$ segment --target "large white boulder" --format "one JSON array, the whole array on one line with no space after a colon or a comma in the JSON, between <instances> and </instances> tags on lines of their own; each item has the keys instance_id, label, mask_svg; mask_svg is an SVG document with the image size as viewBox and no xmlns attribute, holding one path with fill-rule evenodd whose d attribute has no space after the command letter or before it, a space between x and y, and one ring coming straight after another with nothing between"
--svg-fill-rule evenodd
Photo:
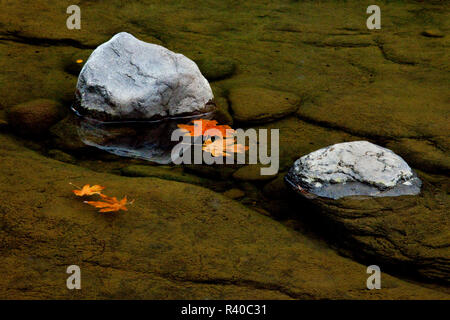
<instances>
[{"instance_id":1,"label":"large white boulder","mask_svg":"<svg viewBox=\"0 0 450 320\"><path fill-rule=\"evenodd\" d=\"M96 48L91 55L80 72L77 85L77 104L75 108L81 113L90 115L95 118L107 120L154 120L169 117L185 116L210 111L213 107L212 101L213 95L209 83L203 76L195 63L183 55L175 53L161 46L140 41L130 34L125 32L121 32L112 37L109 41Z\"/></svg>"},{"instance_id":2,"label":"large white boulder","mask_svg":"<svg viewBox=\"0 0 450 320\"><path fill-rule=\"evenodd\" d=\"M379 196L391 196L416 194L420 192L421 181L403 159L390 150L366 141L356 141L336 144L313 152L298 159L291 168L286 178L287 182L302 193L337 199L342 197L356 195Z\"/></svg>"}]
</instances>

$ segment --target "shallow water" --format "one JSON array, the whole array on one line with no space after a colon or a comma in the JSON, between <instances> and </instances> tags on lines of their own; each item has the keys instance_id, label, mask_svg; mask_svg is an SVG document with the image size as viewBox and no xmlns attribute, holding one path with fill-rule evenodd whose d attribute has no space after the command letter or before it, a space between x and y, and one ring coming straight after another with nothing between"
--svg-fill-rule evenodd
<instances>
[{"instance_id":1,"label":"shallow water","mask_svg":"<svg viewBox=\"0 0 450 320\"><path fill-rule=\"evenodd\" d=\"M211 112L207 114L188 117L175 118L157 121L135 121L113 122L103 122L85 117L77 119L78 126L77 129L79 137L84 144L95 147L113 154L120 156L145 160L160 164L168 164L172 162L172 150L179 142L178 140L172 141L172 134L174 130L178 129L177 124L187 124L197 119L212 119L215 115Z\"/></svg>"},{"instance_id":2,"label":"shallow water","mask_svg":"<svg viewBox=\"0 0 450 320\"><path fill-rule=\"evenodd\" d=\"M445 298L449 261L449 111L450 60L448 56L449 21L446 15L447 4L440 2L391 1L382 4L382 30L368 31L365 25L365 5L358 1L273 1L267 2L199 1L82 1L83 23L81 31L65 29L65 3L39 0L27 5L8 0L0 14L0 135L3 142L0 187L2 194L18 194L1 206L4 254L0 295L18 297L67 297L67 292L57 290L59 268L74 257L86 265L86 275L102 289L85 289L90 298L182 298L186 297L285 298L371 298L369 293L362 292L366 278L365 266L376 262L393 275L378 298ZM256 170L240 166L154 166L153 162L166 163L172 142L166 138L177 122L120 125L65 122L41 136L19 137L8 122L7 110L20 103L42 97L59 101L67 115L73 100L80 58L85 61L94 48L119 31L127 31L146 41L161 44L198 62L200 69L210 80L221 114L214 117L221 123L233 124L233 128L280 128L280 170L278 175L262 181ZM317 205L297 199L286 187L283 178L294 160L310 152L342 141L368 140L390 149L403 157L425 183L420 196L361 201L348 199ZM126 215L100 216L82 206L66 189L68 182L105 184L112 193L136 196L136 205ZM260 88L299 96L300 104L280 115L282 99L261 108ZM29 271L28 286L14 287L17 278ZM260 120L236 119L235 114L257 115ZM250 93L245 99L233 93L242 87ZM235 287L211 279L234 279ZM45 280L38 277L40 270L50 270ZM418 285L407 284L402 278L414 279ZM434 290L426 291L427 281L432 281ZM176 279L193 283L192 290ZM129 286L120 282L122 278L134 282ZM97 269L108 271L98 277ZM256 287L243 286L254 282Z\"/></svg>"}]
</instances>

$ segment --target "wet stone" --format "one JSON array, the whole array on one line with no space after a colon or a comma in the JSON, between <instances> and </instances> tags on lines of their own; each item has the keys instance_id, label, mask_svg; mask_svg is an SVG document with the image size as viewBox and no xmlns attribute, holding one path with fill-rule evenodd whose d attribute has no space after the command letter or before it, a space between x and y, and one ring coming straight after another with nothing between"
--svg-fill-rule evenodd
<instances>
[{"instance_id":1,"label":"wet stone","mask_svg":"<svg viewBox=\"0 0 450 320\"><path fill-rule=\"evenodd\" d=\"M231 199L237 199L241 198L245 196L245 194L242 190L235 188L231 188L233 189L227 190L227 191L223 193L223 195Z\"/></svg>"},{"instance_id":2,"label":"wet stone","mask_svg":"<svg viewBox=\"0 0 450 320\"><path fill-rule=\"evenodd\" d=\"M298 159L291 168L286 177L286 182L297 191L308 197L316 196L337 199L350 196L372 196L376 197L408 195L417 195L420 191L421 181L403 159L390 150L366 141L354 141L334 145L320 149Z\"/></svg>"},{"instance_id":3,"label":"wet stone","mask_svg":"<svg viewBox=\"0 0 450 320\"><path fill-rule=\"evenodd\" d=\"M125 31L117 34L108 41L95 49L83 67L78 78L76 97L77 101L75 107L79 113L102 121L141 120L157 120L172 117L187 116L210 111L214 108L212 91L208 82L203 76L195 63L183 55L175 53L161 46L141 41Z\"/></svg>"},{"instance_id":4,"label":"wet stone","mask_svg":"<svg viewBox=\"0 0 450 320\"><path fill-rule=\"evenodd\" d=\"M15 132L22 135L31 136L37 136L46 134L50 127L63 117L63 111L59 103L55 101L47 99L37 99L30 101L15 106L9 109L7 114L8 118L8 123Z\"/></svg>"},{"instance_id":5,"label":"wet stone","mask_svg":"<svg viewBox=\"0 0 450 320\"><path fill-rule=\"evenodd\" d=\"M231 90L229 96L234 119L239 122L250 123L259 123L272 121L281 118L296 111L300 102L300 98L292 93L256 87L238 87Z\"/></svg>"},{"instance_id":6,"label":"wet stone","mask_svg":"<svg viewBox=\"0 0 450 320\"><path fill-rule=\"evenodd\" d=\"M227 58L223 57L212 56L212 57L205 58L196 60L197 64L204 75L209 81L215 81L220 80L231 77L234 73L236 68L235 62Z\"/></svg>"},{"instance_id":7,"label":"wet stone","mask_svg":"<svg viewBox=\"0 0 450 320\"><path fill-rule=\"evenodd\" d=\"M49 150L48 155L54 159L59 161L68 163L75 164L76 163L76 159L72 156L62 151L55 149L51 149L53 150Z\"/></svg>"}]
</instances>

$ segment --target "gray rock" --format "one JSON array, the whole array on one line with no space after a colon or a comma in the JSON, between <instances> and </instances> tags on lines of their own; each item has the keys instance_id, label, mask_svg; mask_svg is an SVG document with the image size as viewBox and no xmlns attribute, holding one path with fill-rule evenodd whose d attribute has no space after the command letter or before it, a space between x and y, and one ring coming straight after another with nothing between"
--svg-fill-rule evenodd
<instances>
[{"instance_id":1,"label":"gray rock","mask_svg":"<svg viewBox=\"0 0 450 320\"><path fill-rule=\"evenodd\" d=\"M213 94L208 82L203 76L195 63L183 55L175 53L161 46L140 41L130 34L121 31L108 41L95 49L82 69L78 79L77 88L77 110L98 119L113 120L150 120L189 115L208 111L213 108L212 100Z\"/></svg>"},{"instance_id":2,"label":"gray rock","mask_svg":"<svg viewBox=\"0 0 450 320\"><path fill-rule=\"evenodd\" d=\"M291 168L286 177L287 182L303 194L309 196L317 196L336 199L348 196L362 195L367 196L387 196L414 195L420 193L421 181L403 159L390 150L365 141L356 141L337 144L320 149L298 159Z\"/></svg>"}]
</instances>

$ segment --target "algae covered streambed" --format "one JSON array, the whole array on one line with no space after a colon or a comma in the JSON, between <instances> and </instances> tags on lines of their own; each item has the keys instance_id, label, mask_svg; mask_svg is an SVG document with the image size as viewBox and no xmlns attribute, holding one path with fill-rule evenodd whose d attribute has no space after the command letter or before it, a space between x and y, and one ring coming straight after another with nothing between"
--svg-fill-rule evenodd
<instances>
[{"instance_id":1,"label":"algae covered streambed","mask_svg":"<svg viewBox=\"0 0 450 320\"><path fill-rule=\"evenodd\" d=\"M24 5L16 1L1 1L0 18L0 191L4 196L0 206L0 299L80 298L132 299L448 299L450 250L449 205L449 92L450 76L448 4L444 2L381 1L382 29L369 31L366 26L368 1L355 1L77 1L82 11L81 30L66 29L66 2L37 0ZM95 48L123 30L144 41L158 44L194 60L211 85L218 108L217 120L234 128L279 129L279 170L277 175L260 176L260 165L160 165L140 159L119 157L82 143L74 114L69 110L74 102L78 73ZM365 139L396 152L415 170L423 184L419 195L368 199L346 198L311 202L288 189L283 178L297 158L332 144ZM104 184L110 194L136 199L128 211L102 215L74 197L70 184ZM83 271L83 289L70 291L66 286L66 267L75 263ZM367 265L379 265L383 273L381 290L367 290Z\"/></svg>"}]
</instances>

